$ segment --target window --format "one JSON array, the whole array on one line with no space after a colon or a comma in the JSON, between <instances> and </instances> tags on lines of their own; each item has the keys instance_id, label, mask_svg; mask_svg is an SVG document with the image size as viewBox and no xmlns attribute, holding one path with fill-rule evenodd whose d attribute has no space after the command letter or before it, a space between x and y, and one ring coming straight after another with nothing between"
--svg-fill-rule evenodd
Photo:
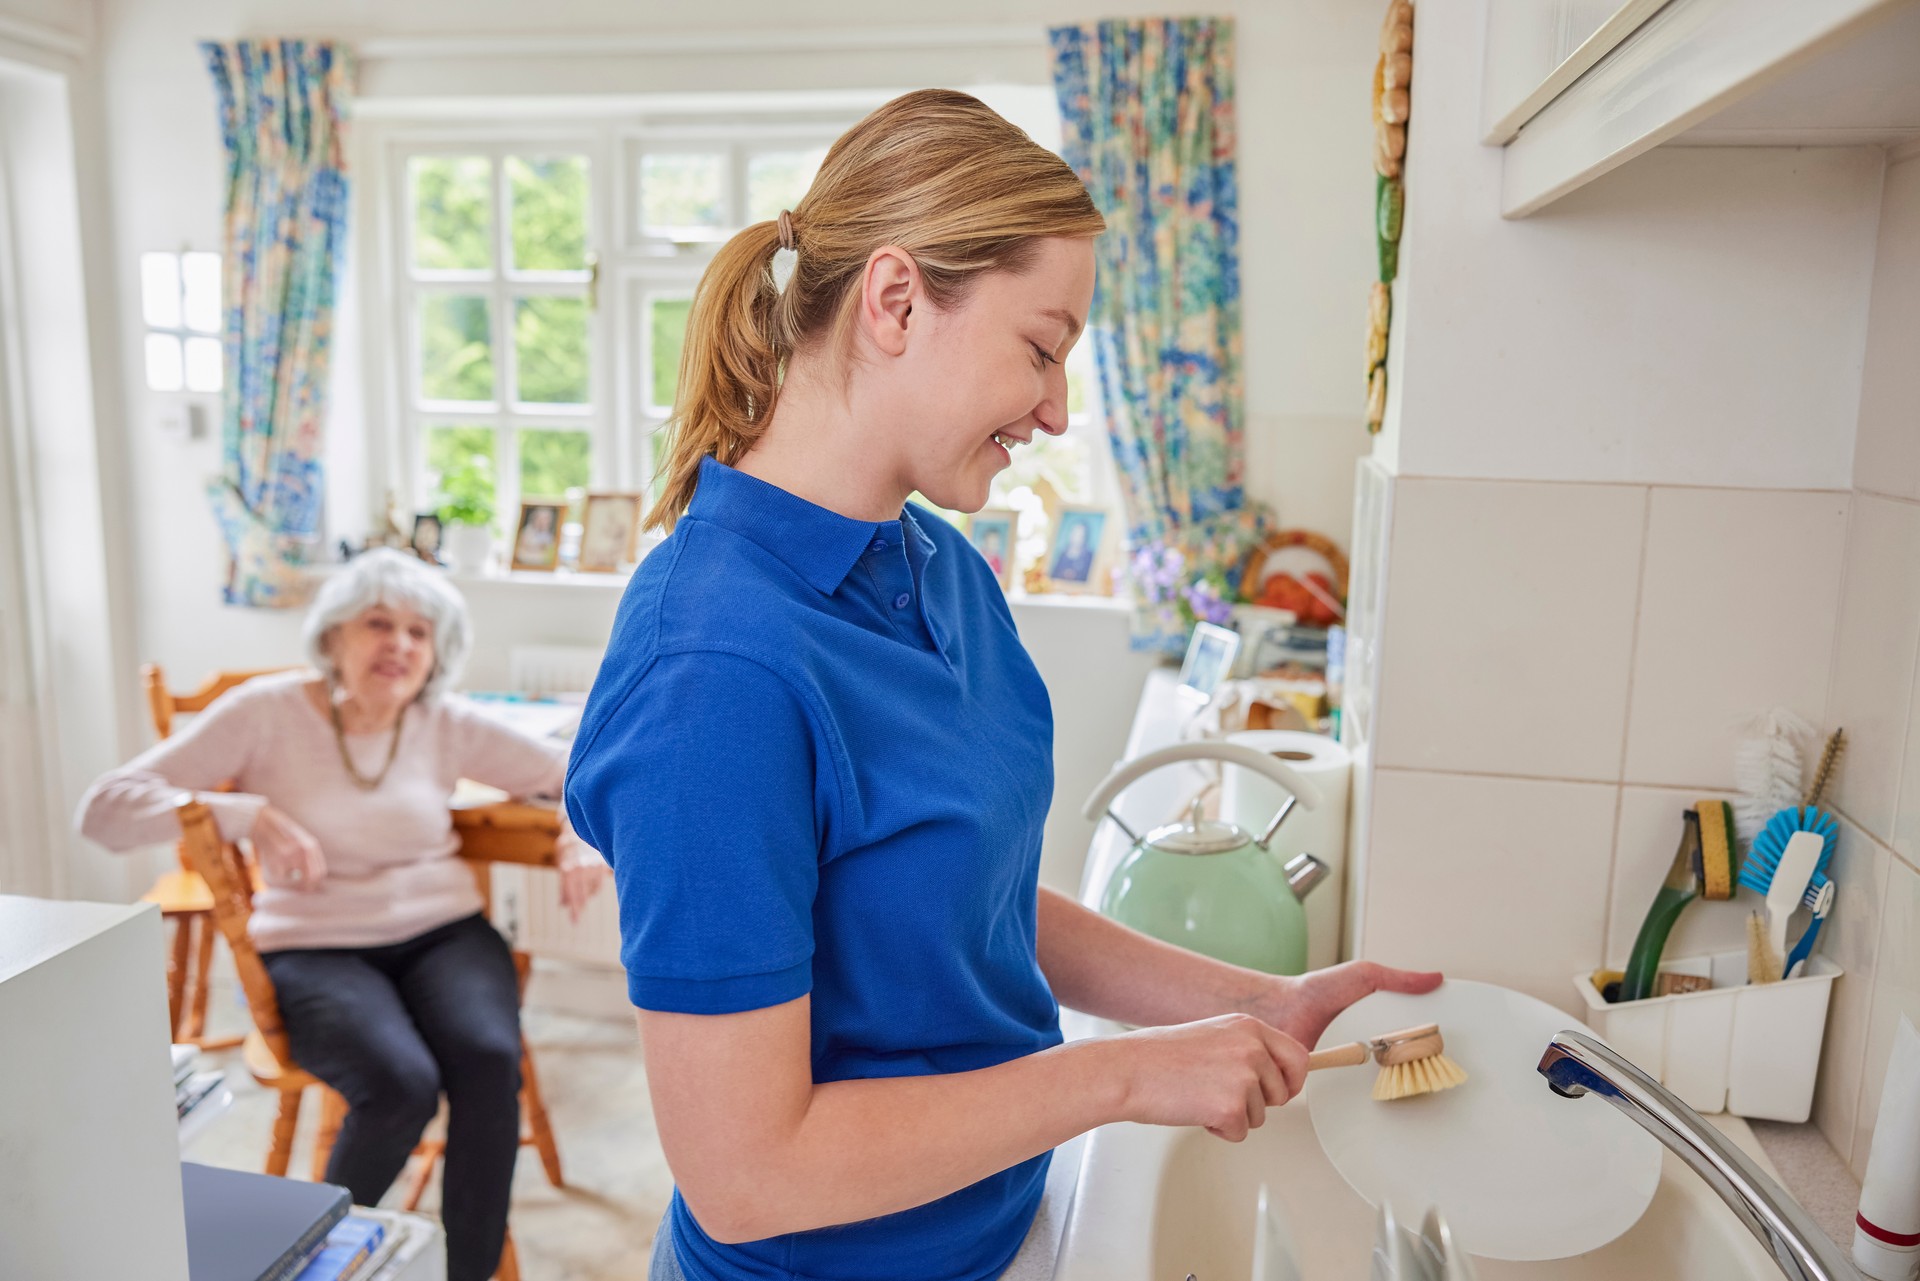
<instances>
[{"instance_id":1,"label":"window","mask_svg":"<svg viewBox=\"0 0 1920 1281\"><path fill-rule=\"evenodd\" d=\"M146 328L145 367L148 388L158 391L218 392L223 387L221 255L209 252L149 253L141 255L142 311Z\"/></svg>"},{"instance_id":2,"label":"window","mask_svg":"<svg viewBox=\"0 0 1920 1281\"><path fill-rule=\"evenodd\" d=\"M400 309L409 337L402 392L422 507L429 506L447 469L478 454L490 461L501 524L507 524L521 498L577 498L597 479L596 454L605 454L609 420L598 315L594 146L591 141L531 140L521 143L407 148L397 158L401 230Z\"/></svg>"},{"instance_id":3,"label":"window","mask_svg":"<svg viewBox=\"0 0 1920 1281\"><path fill-rule=\"evenodd\" d=\"M800 203L832 141L862 114L858 109L751 116L383 126L391 220L393 390L416 510L431 508L447 469L479 455L495 476L496 527L509 528L521 498L576 498L587 489L655 491L694 289L714 253L737 229ZM1021 566L1044 551L1048 486L1060 501L1112 505L1116 489L1097 421L1090 344L1083 341L1068 362L1072 431L1022 448L993 491L992 503L1020 510ZM1052 113L1051 91L1029 95Z\"/></svg>"}]
</instances>

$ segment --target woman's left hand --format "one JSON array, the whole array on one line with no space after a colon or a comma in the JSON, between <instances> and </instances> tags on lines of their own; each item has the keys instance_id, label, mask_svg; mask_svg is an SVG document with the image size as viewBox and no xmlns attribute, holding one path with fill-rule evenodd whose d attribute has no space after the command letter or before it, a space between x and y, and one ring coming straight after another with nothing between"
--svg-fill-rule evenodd
<instances>
[{"instance_id":1,"label":"woman's left hand","mask_svg":"<svg viewBox=\"0 0 1920 1281\"><path fill-rule=\"evenodd\" d=\"M572 921L577 923L587 904L609 875L609 868L599 854L588 847L576 846L573 850L563 855L557 866L560 878L560 898Z\"/></svg>"},{"instance_id":2,"label":"woman's left hand","mask_svg":"<svg viewBox=\"0 0 1920 1281\"><path fill-rule=\"evenodd\" d=\"M1440 972L1418 972L1392 969L1370 961L1353 961L1300 975L1278 977L1248 1012L1281 1030L1309 1049L1314 1047L1330 1022L1353 1003L1377 990L1421 995L1437 988L1444 979Z\"/></svg>"}]
</instances>

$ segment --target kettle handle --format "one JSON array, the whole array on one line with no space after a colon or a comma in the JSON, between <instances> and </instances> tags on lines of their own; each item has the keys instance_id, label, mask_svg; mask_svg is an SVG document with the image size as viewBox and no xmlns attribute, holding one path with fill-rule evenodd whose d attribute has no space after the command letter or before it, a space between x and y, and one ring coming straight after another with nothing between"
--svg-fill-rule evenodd
<instances>
[{"instance_id":1,"label":"kettle handle","mask_svg":"<svg viewBox=\"0 0 1920 1281\"><path fill-rule=\"evenodd\" d=\"M1110 805L1125 788L1142 776L1165 766L1186 761L1216 759L1260 773L1284 788L1308 810L1317 809L1324 800L1318 786L1269 754L1241 744L1202 741L1171 745L1144 754L1116 766L1093 791L1083 807L1083 818L1097 821L1104 811L1126 830L1126 825L1110 813Z\"/></svg>"}]
</instances>

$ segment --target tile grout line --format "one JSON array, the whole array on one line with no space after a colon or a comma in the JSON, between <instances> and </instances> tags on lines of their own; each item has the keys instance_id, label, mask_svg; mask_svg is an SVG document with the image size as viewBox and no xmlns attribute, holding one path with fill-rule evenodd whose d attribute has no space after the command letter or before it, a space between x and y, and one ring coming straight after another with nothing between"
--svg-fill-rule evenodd
<instances>
[{"instance_id":1,"label":"tile grout line","mask_svg":"<svg viewBox=\"0 0 1920 1281\"><path fill-rule=\"evenodd\" d=\"M1643 519L1639 552L1632 626L1632 639L1630 648L1617 775L1624 781L1633 719L1633 698L1644 618L1645 585L1650 549L1653 488L1647 487L1643 494Z\"/></svg>"},{"instance_id":2,"label":"tile grout line","mask_svg":"<svg viewBox=\"0 0 1920 1281\"><path fill-rule=\"evenodd\" d=\"M1858 1143L1865 1082L1869 1060L1867 1044L1871 1038L1880 992L1879 972L1886 940L1889 906L1887 899L1891 881L1891 868L1889 864L1886 880L1878 886L1875 896L1879 910L1874 932L1873 975L1868 985L1864 1023L1862 1028L1858 1070L1854 1088L1854 1120L1849 1132L1847 1162L1850 1174L1854 1171L1853 1150Z\"/></svg>"}]
</instances>

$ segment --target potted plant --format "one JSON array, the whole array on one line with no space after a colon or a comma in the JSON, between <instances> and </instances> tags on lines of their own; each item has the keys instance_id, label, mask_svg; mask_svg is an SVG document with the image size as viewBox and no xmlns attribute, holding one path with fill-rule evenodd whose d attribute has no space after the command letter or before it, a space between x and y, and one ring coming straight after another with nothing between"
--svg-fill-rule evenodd
<instances>
[{"instance_id":1,"label":"potted plant","mask_svg":"<svg viewBox=\"0 0 1920 1281\"><path fill-rule=\"evenodd\" d=\"M441 479L442 502L437 512L444 532L444 546L452 568L458 573L478 575L485 572L492 547L495 490L491 461L486 455L475 453L450 466Z\"/></svg>"}]
</instances>

